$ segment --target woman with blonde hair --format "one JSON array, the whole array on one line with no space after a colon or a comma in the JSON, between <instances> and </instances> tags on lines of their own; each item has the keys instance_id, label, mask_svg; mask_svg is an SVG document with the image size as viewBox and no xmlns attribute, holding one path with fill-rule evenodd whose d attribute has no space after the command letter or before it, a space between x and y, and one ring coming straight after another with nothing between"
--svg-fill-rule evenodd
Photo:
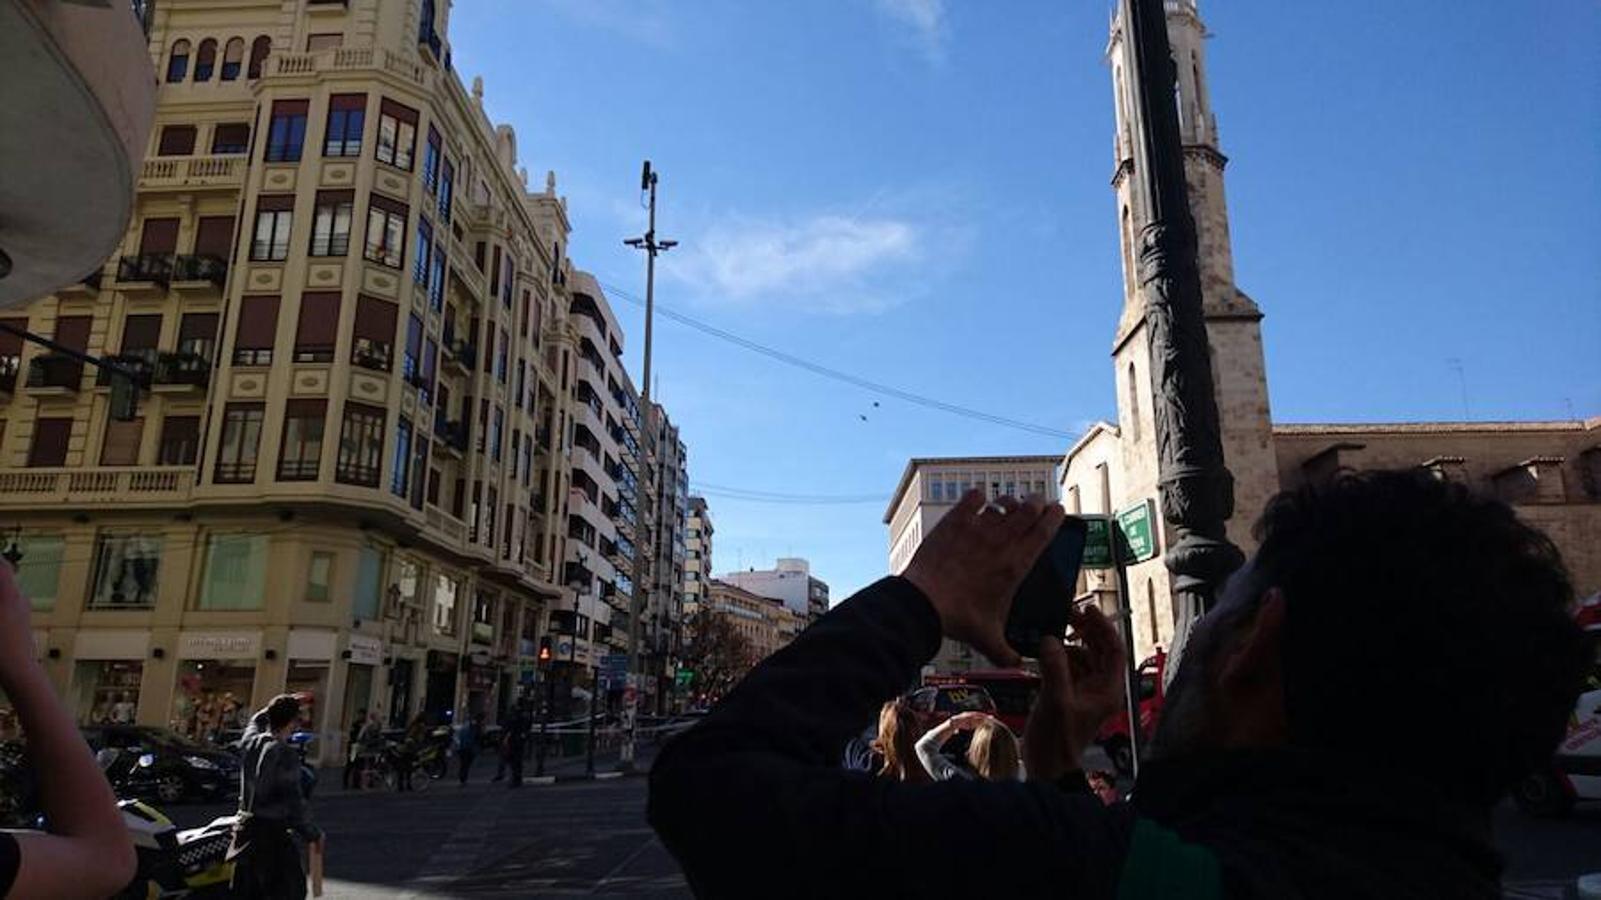
<instances>
[{"instance_id":1,"label":"woman with blonde hair","mask_svg":"<svg viewBox=\"0 0 1601 900\"><path fill-rule=\"evenodd\" d=\"M966 712L955 715L923 736L915 745L916 755L929 776L936 781L978 778L993 781L1022 780L1019 746L1015 736L1007 726L993 717L981 712ZM958 731L973 732L966 755L971 771L952 762L942 754L943 745Z\"/></svg>"},{"instance_id":2,"label":"woman with blonde hair","mask_svg":"<svg viewBox=\"0 0 1601 900\"><path fill-rule=\"evenodd\" d=\"M901 697L884 703L880 712L877 737L872 744L872 749L883 761L875 774L899 781L914 782L926 782L930 779L923 767L914 763L914 748L921 730L914 713Z\"/></svg>"}]
</instances>

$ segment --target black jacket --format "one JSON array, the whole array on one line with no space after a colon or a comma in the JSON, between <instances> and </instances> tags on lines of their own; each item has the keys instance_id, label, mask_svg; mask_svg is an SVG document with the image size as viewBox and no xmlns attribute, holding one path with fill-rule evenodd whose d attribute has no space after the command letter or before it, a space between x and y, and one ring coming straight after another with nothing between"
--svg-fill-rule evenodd
<instances>
[{"instance_id":1,"label":"black jacket","mask_svg":"<svg viewBox=\"0 0 1601 900\"><path fill-rule=\"evenodd\" d=\"M940 629L928 600L906 580L888 577L861 591L760 665L701 723L668 744L652 766L648 816L701 897L1219 897L1496 897L1498 862L1488 843L1488 814L1451 813L1407 790L1391 776L1361 777L1352 766L1289 751L1226 754L1145 766L1132 803L1105 807L1093 795L1048 784L960 781L911 786L840 768L841 749L886 700L904 690L939 647Z\"/></svg>"}]
</instances>

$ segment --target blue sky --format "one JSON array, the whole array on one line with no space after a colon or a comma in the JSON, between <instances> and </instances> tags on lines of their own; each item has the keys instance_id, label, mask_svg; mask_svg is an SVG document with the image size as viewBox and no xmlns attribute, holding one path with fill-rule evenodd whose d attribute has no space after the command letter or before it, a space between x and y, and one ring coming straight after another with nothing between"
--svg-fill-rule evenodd
<instances>
[{"instance_id":1,"label":"blue sky","mask_svg":"<svg viewBox=\"0 0 1601 900\"><path fill-rule=\"evenodd\" d=\"M491 118L514 125L532 185L555 168L573 220L572 257L604 282L643 296L643 259L620 242L645 228L637 191L640 160L649 156L661 173L660 235L681 240L658 273L658 302L731 332L854 374L965 406L1072 432L1115 413L1109 350L1121 294L1111 176L1111 94L1103 59L1110 3L1054 0L815 0L775 3L742 0L462 0L452 10L453 57L464 80L482 74ZM1206 0L1212 98L1226 155L1237 281L1262 306L1273 415L1278 422L1461 419L1465 401L1452 360L1460 360L1469 418L1551 418L1601 413L1601 40L1601 7L1591 2L1515 4L1494 0L1318 4ZM1063 452L1070 442L952 416L818 378L667 321L657 321L655 355L660 395L689 445L692 482L798 495L888 496L909 456ZM770 565L778 555L805 555L839 598L883 573L888 550L882 503L754 503L708 494L716 524L715 570ZM613 295L637 379L643 311Z\"/></svg>"}]
</instances>

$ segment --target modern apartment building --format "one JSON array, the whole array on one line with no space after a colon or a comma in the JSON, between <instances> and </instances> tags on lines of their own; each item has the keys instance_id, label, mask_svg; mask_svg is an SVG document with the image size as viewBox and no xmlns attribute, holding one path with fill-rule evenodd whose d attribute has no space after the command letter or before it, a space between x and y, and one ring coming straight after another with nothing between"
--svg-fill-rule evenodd
<instances>
[{"instance_id":1,"label":"modern apartment building","mask_svg":"<svg viewBox=\"0 0 1601 900\"><path fill-rule=\"evenodd\" d=\"M1057 456L993 456L971 457L915 458L909 461L882 519L889 528L889 562L892 575L904 570L926 534L969 489L981 489L991 500L1001 496L1023 497L1035 494L1056 501L1059 482L1055 471L1060 460ZM932 665L937 672L952 672L987 667L988 663L968 645L946 639Z\"/></svg>"},{"instance_id":2,"label":"modern apartment building","mask_svg":"<svg viewBox=\"0 0 1601 900\"><path fill-rule=\"evenodd\" d=\"M654 463L650 475L655 500L648 511L652 542L644 620L641 624L642 671L647 676L643 688L645 709L666 713L682 638L686 552L685 536L689 505L688 489L687 448L664 407L654 403L652 421L656 429Z\"/></svg>"},{"instance_id":3,"label":"modern apartment building","mask_svg":"<svg viewBox=\"0 0 1601 900\"><path fill-rule=\"evenodd\" d=\"M724 581L760 595L780 600L808 624L814 621L826 612L829 606L828 585L811 574L808 560L800 558L779 558L773 569L759 570L753 568L742 572L730 572L721 576Z\"/></svg>"},{"instance_id":4,"label":"modern apartment building","mask_svg":"<svg viewBox=\"0 0 1601 900\"><path fill-rule=\"evenodd\" d=\"M683 619L687 621L705 600L708 582L712 579L714 526L706 499L698 496L690 496L688 502L685 536L686 558L685 557Z\"/></svg>"},{"instance_id":5,"label":"modern apartment building","mask_svg":"<svg viewBox=\"0 0 1601 900\"><path fill-rule=\"evenodd\" d=\"M512 129L485 118L480 82L467 91L452 68L444 2L167 0L150 14L149 53L159 85L156 120L123 246L100 272L4 316L6 322L134 370L143 384L131 416L115 415L108 374L14 337L0 338L0 519L35 607L35 643L55 683L85 721L131 702L139 722L166 725L200 740L224 738L252 707L287 689L306 696L326 760L340 758L343 728L358 709L373 709L395 725L415 714L485 709L492 719L532 679L546 612L579 611L559 579L581 493L568 482L605 469L578 449L569 468L565 435L604 438L588 402L567 406L586 353L621 372L609 343L586 344L584 315L572 316L565 207L550 176L543 192L528 193ZM591 637L573 651L589 658Z\"/></svg>"}]
</instances>

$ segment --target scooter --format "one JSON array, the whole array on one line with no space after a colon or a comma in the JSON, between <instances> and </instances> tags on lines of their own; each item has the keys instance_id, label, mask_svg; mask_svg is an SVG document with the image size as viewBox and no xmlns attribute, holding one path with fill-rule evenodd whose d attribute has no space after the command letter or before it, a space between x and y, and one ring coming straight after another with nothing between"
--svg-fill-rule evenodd
<instances>
[{"instance_id":1,"label":"scooter","mask_svg":"<svg viewBox=\"0 0 1601 900\"><path fill-rule=\"evenodd\" d=\"M234 864L227 859L235 816L218 817L200 828L179 830L167 816L142 800L121 800L118 805L135 847L137 863L135 878L116 896L118 900L155 900L169 898L221 898L229 895Z\"/></svg>"}]
</instances>

